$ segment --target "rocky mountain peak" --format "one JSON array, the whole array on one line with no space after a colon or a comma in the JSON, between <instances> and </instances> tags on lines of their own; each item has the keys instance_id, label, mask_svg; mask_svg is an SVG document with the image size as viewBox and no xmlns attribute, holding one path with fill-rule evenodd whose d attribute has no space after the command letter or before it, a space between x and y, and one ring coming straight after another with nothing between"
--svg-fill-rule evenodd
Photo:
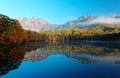
<instances>
[{"instance_id":1,"label":"rocky mountain peak","mask_svg":"<svg viewBox=\"0 0 120 78\"><path fill-rule=\"evenodd\" d=\"M105 16L101 17L103 16L96 17L98 16L82 16L79 18L78 19L69 21L64 24L59 25L55 24L52 24L48 22L47 21L40 18L34 18L36 17L28 18L18 18L18 19L22 25L24 29L28 30L37 31L38 32L42 30L54 30L64 28L75 28L73 27L82 28L90 25L97 24L101 24L102 23L107 24L111 24L120 25L120 15L114 15L116 16L103 17Z\"/></svg>"},{"instance_id":2,"label":"rocky mountain peak","mask_svg":"<svg viewBox=\"0 0 120 78\"><path fill-rule=\"evenodd\" d=\"M50 23L45 20L44 20L40 18L31 17L33 18L28 18L22 17L24 18L17 18L18 21L19 19L19 21L22 25L24 29L29 30L35 31L39 32L39 31L43 30L56 29L56 25Z\"/></svg>"},{"instance_id":3,"label":"rocky mountain peak","mask_svg":"<svg viewBox=\"0 0 120 78\"><path fill-rule=\"evenodd\" d=\"M85 22L90 21L96 18L96 16L82 16L76 20L80 21L78 22Z\"/></svg>"}]
</instances>

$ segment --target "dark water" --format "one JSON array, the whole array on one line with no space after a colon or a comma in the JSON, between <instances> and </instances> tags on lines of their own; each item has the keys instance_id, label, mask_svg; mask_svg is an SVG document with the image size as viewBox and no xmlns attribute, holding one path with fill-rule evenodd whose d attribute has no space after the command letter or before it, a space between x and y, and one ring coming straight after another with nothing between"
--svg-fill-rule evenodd
<instances>
[{"instance_id":1,"label":"dark water","mask_svg":"<svg viewBox=\"0 0 120 78\"><path fill-rule=\"evenodd\" d=\"M38 42L30 42L23 45L11 46L5 46L0 48L0 78L120 78L120 43L116 42L115 43L113 42L67 42L63 43L55 42L44 43Z\"/></svg>"}]
</instances>

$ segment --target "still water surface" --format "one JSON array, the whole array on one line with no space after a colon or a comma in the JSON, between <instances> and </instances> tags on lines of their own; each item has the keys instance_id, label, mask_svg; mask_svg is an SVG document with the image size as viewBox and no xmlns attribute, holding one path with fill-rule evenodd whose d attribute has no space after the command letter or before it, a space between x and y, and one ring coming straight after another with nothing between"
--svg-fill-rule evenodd
<instances>
[{"instance_id":1,"label":"still water surface","mask_svg":"<svg viewBox=\"0 0 120 78\"><path fill-rule=\"evenodd\" d=\"M51 42L47 43L33 42L29 42L29 43L19 46L10 46L4 47L0 49L0 78L120 78L120 47L119 43L103 42L71 42L61 43Z\"/></svg>"}]
</instances>

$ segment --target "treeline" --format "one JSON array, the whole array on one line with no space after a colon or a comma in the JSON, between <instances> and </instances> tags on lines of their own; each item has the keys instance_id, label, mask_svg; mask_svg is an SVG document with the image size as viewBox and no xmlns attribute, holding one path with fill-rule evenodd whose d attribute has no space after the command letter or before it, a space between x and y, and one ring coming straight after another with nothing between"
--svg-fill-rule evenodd
<instances>
[{"instance_id":1,"label":"treeline","mask_svg":"<svg viewBox=\"0 0 120 78\"><path fill-rule=\"evenodd\" d=\"M118 26L113 26L102 24L104 25L97 25L93 27L91 26L92 27L80 28L69 28L57 30L45 30L40 32L39 34L41 34L41 37L39 37L43 40L56 41L66 41L71 40L69 41L74 40L102 40L106 41L109 40L109 41L113 40L120 41L120 27Z\"/></svg>"},{"instance_id":2,"label":"treeline","mask_svg":"<svg viewBox=\"0 0 120 78\"><path fill-rule=\"evenodd\" d=\"M39 40L40 40L40 34L36 32L28 30L24 30L18 20L14 19L12 19L4 15L0 14L0 44L14 44L18 43L16 44L28 41Z\"/></svg>"},{"instance_id":3,"label":"treeline","mask_svg":"<svg viewBox=\"0 0 120 78\"><path fill-rule=\"evenodd\" d=\"M11 19L8 17L4 15L1 15L0 13L0 43L5 44L16 43L20 43L24 41L27 41L27 36L25 31L22 27L20 23L19 24L18 20Z\"/></svg>"},{"instance_id":4,"label":"treeline","mask_svg":"<svg viewBox=\"0 0 120 78\"><path fill-rule=\"evenodd\" d=\"M26 31L27 37L27 41L65 41L80 40L97 40L101 41L99 40L106 41L120 41L120 28L119 26L115 27L116 26L112 26L106 25L108 26L100 25L95 26L97 27L88 28L90 27L82 28L68 28L57 30L45 30L38 32L28 30Z\"/></svg>"},{"instance_id":5,"label":"treeline","mask_svg":"<svg viewBox=\"0 0 120 78\"><path fill-rule=\"evenodd\" d=\"M20 43L28 41L62 41L79 40L105 40L103 41L111 40L115 40L120 41L120 26L114 26L106 24L101 24L90 26L83 28L68 28L56 30L45 30L38 32L28 30L24 30L18 20L14 19L12 19L4 15L0 14L0 45L1 43L3 44Z\"/></svg>"}]
</instances>

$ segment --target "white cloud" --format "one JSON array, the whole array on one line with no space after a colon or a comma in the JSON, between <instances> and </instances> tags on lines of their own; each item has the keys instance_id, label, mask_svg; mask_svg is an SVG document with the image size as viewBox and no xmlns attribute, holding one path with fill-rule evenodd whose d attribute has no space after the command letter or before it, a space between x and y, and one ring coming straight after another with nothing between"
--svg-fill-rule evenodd
<instances>
[{"instance_id":1,"label":"white cloud","mask_svg":"<svg viewBox=\"0 0 120 78\"><path fill-rule=\"evenodd\" d=\"M94 24L99 24L103 23L108 24L115 24L120 25L120 18L110 17L97 17L96 19L86 22L81 22L75 23L76 28L77 27L81 27L88 26Z\"/></svg>"},{"instance_id":2,"label":"white cloud","mask_svg":"<svg viewBox=\"0 0 120 78\"><path fill-rule=\"evenodd\" d=\"M88 26L88 25L101 23L110 24L116 24L120 25L120 18L110 17L97 17L97 18L88 22L80 22L76 24L76 26L80 26L80 27L84 26Z\"/></svg>"},{"instance_id":3,"label":"white cloud","mask_svg":"<svg viewBox=\"0 0 120 78\"><path fill-rule=\"evenodd\" d=\"M120 24L120 18L110 17L99 17L89 22L91 24L100 23L113 24Z\"/></svg>"}]
</instances>

